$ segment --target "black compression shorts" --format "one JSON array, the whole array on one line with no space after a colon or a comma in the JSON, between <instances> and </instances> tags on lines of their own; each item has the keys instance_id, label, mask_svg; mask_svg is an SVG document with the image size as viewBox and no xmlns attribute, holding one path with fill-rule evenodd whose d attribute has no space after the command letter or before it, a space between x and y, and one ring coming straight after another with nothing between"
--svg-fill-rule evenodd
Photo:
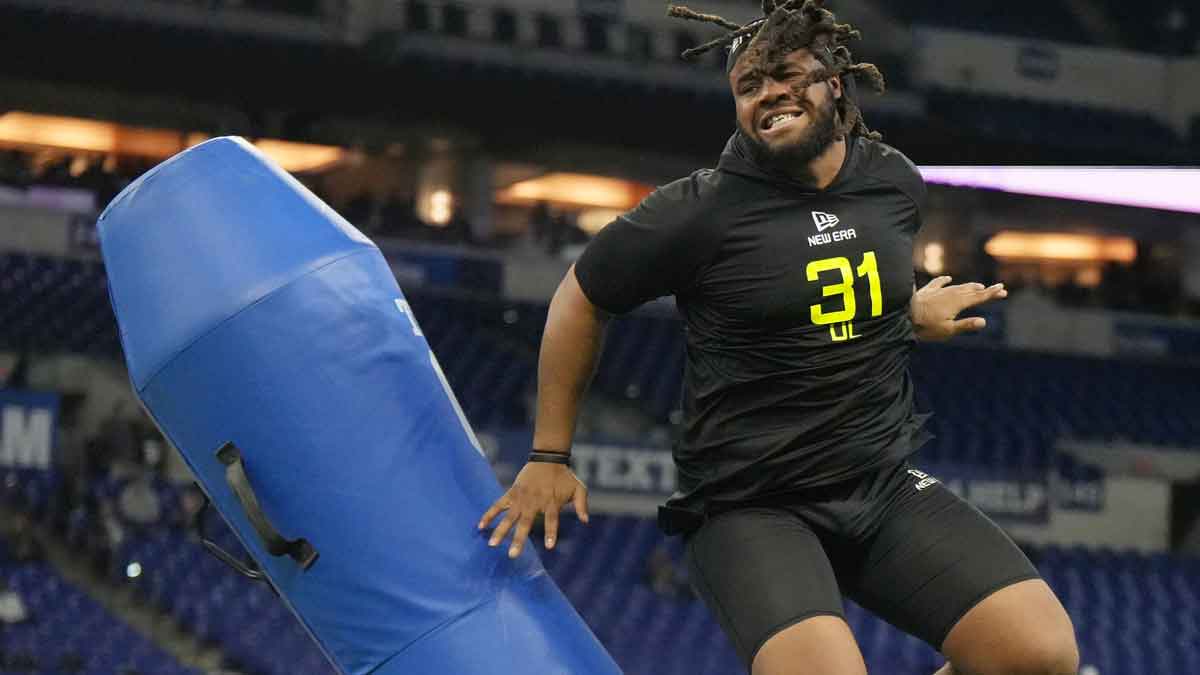
<instances>
[{"instance_id":1,"label":"black compression shorts","mask_svg":"<svg viewBox=\"0 0 1200 675\"><path fill-rule=\"evenodd\" d=\"M896 626L938 649L960 617L990 594L1016 582L1039 577L1035 567L1005 533L973 507L905 461L819 491L743 504L710 514L702 526L687 535L687 556L691 580L749 668L758 649L774 634L809 617L826 614L844 618L842 594Z\"/></svg>"}]
</instances>

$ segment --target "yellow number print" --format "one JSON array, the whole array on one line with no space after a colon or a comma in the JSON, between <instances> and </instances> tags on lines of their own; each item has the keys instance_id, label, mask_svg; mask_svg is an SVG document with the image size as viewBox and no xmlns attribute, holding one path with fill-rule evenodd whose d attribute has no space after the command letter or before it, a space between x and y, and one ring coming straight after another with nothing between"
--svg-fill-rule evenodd
<instances>
[{"instance_id":1,"label":"yellow number print","mask_svg":"<svg viewBox=\"0 0 1200 675\"><path fill-rule=\"evenodd\" d=\"M840 323L850 321L856 316L856 301L853 289L854 271L849 260L843 257L817 260L810 262L806 268L807 280L818 281L821 273L836 270L840 272L841 282L824 286L822 290L823 297L843 295L843 309L838 311L825 312L820 304L810 305L811 321L817 325Z\"/></svg>"},{"instance_id":2,"label":"yellow number print","mask_svg":"<svg viewBox=\"0 0 1200 675\"><path fill-rule=\"evenodd\" d=\"M822 297L842 296L843 309L836 311L825 311L821 303L810 306L811 321L817 325L845 323L855 319L857 310L854 288L855 272L860 277L867 277L871 303L871 317L879 317L882 313L882 291L875 252L865 252L862 264L855 269L847 258L841 257L816 260L809 263L806 268L807 279L811 282L819 281L822 272L836 271L840 273L841 282L822 286Z\"/></svg>"},{"instance_id":3,"label":"yellow number print","mask_svg":"<svg viewBox=\"0 0 1200 675\"><path fill-rule=\"evenodd\" d=\"M875 253L872 251L864 253L863 263L857 269L858 275L868 277L872 309L871 317L879 317L882 313L882 298L881 285Z\"/></svg>"}]
</instances>

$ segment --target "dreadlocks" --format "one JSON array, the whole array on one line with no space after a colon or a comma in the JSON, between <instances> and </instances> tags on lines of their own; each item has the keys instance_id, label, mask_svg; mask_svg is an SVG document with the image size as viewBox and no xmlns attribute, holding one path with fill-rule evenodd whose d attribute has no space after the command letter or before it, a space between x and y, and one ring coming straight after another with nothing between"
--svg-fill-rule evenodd
<instances>
[{"instance_id":1,"label":"dreadlocks","mask_svg":"<svg viewBox=\"0 0 1200 675\"><path fill-rule=\"evenodd\" d=\"M750 39L739 58L752 59L753 67L762 70L771 70L787 55L799 49L809 49L824 67L793 88L799 96L810 84L848 75L864 79L876 92L881 93L885 90L884 78L876 66L869 63L855 63L846 42L862 37L860 33L848 24L837 23L835 15L822 7L822 0L761 0L764 18L742 26L716 15L700 13L683 6L669 5L668 16L719 25L729 31L724 35L683 52L682 58L692 60L714 49L739 45L739 40ZM866 128L860 108L850 96L842 96L836 103L841 122L836 132L843 137L852 133L879 141L883 136Z\"/></svg>"}]
</instances>

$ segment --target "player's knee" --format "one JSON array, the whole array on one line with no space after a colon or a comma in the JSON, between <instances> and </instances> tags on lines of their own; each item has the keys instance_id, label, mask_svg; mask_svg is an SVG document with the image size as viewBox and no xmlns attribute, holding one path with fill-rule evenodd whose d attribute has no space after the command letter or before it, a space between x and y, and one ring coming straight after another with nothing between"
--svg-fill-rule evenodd
<instances>
[{"instance_id":1,"label":"player's knee","mask_svg":"<svg viewBox=\"0 0 1200 675\"><path fill-rule=\"evenodd\" d=\"M1015 584L991 596L971 610L952 631L942 647L954 666L954 672L966 675L1076 675L1079 665L1079 655L1072 621L1045 583L1039 580Z\"/></svg>"},{"instance_id":2,"label":"player's knee","mask_svg":"<svg viewBox=\"0 0 1200 675\"><path fill-rule=\"evenodd\" d=\"M1035 675L1074 675L1078 672L1080 658L1073 626L1070 620L1064 613L1060 621L1048 621L1043 629L1036 632L1034 637L1026 638L1024 648L1018 651L1019 669L1014 671L1014 675L1022 674Z\"/></svg>"},{"instance_id":3,"label":"player's knee","mask_svg":"<svg viewBox=\"0 0 1200 675\"><path fill-rule=\"evenodd\" d=\"M751 670L753 675L866 675L865 663L849 628L842 618L822 615L809 618L782 630L767 640L754 656Z\"/></svg>"},{"instance_id":4,"label":"player's knee","mask_svg":"<svg viewBox=\"0 0 1200 675\"><path fill-rule=\"evenodd\" d=\"M1080 657L1074 637L1070 635L1052 636L1047 635L1033 640L1028 640L1015 649L1008 650L989 671L978 675L1074 675L1078 672Z\"/></svg>"},{"instance_id":5,"label":"player's knee","mask_svg":"<svg viewBox=\"0 0 1200 675\"><path fill-rule=\"evenodd\" d=\"M1077 675L1079 667L1079 655L1074 646L1061 645L1031 652L1021 659L1015 668L1004 675Z\"/></svg>"},{"instance_id":6,"label":"player's knee","mask_svg":"<svg viewBox=\"0 0 1200 675\"><path fill-rule=\"evenodd\" d=\"M1027 663L1023 664L1025 667L1021 672L1031 675L1074 675L1078 673L1080 657L1076 646L1073 640L1068 641L1064 640L1039 646L1031 652Z\"/></svg>"}]
</instances>

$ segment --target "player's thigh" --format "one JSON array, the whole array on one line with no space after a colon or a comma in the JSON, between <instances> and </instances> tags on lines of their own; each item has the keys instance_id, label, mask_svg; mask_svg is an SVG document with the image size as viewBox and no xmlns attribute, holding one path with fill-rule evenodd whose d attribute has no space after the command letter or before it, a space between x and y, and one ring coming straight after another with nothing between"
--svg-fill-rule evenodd
<instances>
[{"instance_id":1,"label":"player's thigh","mask_svg":"<svg viewBox=\"0 0 1200 675\"><path fill-rule=\"evenodd\" d=\"M877 510L878 526L862 552L853 579L843 579L848 596L905 632L915 635L940 650L953 628L967 613L997 591L1040 576L1028 558L999 527L940 483L933 483L899 472L896 485Z\"/></svg>"},{"instance_id":2,"label":"player's thigh","mask_svg":"<svg viewBox=\"0 0 1200 675\"><path fill-rule=\"evenodd\" d=\"M687 538L687 557L691 581L736 648L744 663L757 675L820 673L855 675L862 673L862 658L845 622L840 592L828 558L816 534L800 519L783 509L749 508L725 513L710 520Z\"/></svg>"}]
</instances>

